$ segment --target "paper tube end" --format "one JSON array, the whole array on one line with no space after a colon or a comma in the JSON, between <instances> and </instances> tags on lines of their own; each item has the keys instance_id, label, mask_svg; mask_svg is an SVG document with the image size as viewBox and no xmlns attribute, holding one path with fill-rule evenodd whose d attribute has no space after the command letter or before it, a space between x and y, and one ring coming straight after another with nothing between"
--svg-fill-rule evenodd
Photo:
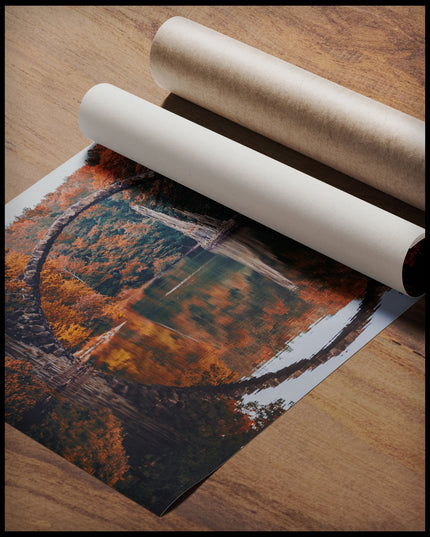
<instances>
[{"instance_id":1,"label":"paper tube end","mask_svg":"<svg viewBox=\"0 0 430 537\"><path fill-rule=\"evenodd\" d=\"M175 56L172 50L166 45L174 34L178 38L178 32L184 32L184 25L195 25L198 24L182 16L173 16L175 17L168 18L158 29L152 41L149 56L149 65L152 76L155 82L162 88L170 91L169 86L165 79L165 66L166 62L171 61ZM181 39L180 34L178 39Z\"/></svg>"},{"instance_id":2,"label":"paper tube end","mask_svg":"<svg viewBox=\"0 0 430 537\"><path fill-rule=\"evenodd\" d=\"M402 275L403 281L403 285L407 294L412 297L417 297L422 296L425 292L425 239L422 239L409 249L407 253L404 261Z\"/></svg>"},{"instance_id":3,"label":"paper tube end","mask_svg":"<svg viewBox=\"0 0 430 537\"><path fill-rule=\"evenodd\" d=\"M82 99L79 107L78 118L79 126L81 131L83 135L90 139L93 139L91 135L91 111L94 107L94 103L100 100L104 90L114 87L110 84L106 83L100 83L91 87L85 94Z\"/></svg>"}]
</instances>

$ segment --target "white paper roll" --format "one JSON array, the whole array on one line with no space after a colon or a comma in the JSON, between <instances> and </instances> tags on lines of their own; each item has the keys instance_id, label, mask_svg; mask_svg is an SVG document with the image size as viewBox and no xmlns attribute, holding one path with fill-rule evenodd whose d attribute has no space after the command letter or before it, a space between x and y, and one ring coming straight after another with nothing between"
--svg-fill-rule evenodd
<instances>
[{"instance_id":1,"label":"white paper roll","mask_svg":"<svg viewBox=\"0 0 430 537\"><path fill-rule=\"evenodd\" d=\"M402 275L405 258L409 250L424 237L424 229L242 145L109 84L100 84L90 89L84 97L80 107L79 120L82 133L89 138L127 157L281 233L403 293L409 294L405 288Z\"/></svg>"},{"instance_id":2,"label":"white paper roll","mask_svg":"<svg viewBox=\"0 0 430 537\"><path fill-rule=\"evenodd\" d=\"M151 71L156 82L163 88L338 170L421 209L425 206L425 123L417 119L266 53L185 18L173 17L161 26L153 40L150 56Z\"/></svg>"}]
</instances>

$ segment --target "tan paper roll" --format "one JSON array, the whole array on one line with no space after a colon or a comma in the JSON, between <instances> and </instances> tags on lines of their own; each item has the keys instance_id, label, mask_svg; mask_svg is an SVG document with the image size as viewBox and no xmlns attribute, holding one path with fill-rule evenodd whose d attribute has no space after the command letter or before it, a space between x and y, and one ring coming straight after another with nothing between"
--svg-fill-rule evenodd
<instances>
[{"instance_id":1,"label":"tan paper roll","mask_svg":"<svg viewBox=\"0 0 430 537\"><path fill-rule=\"evenodd\" d=\"M416 270L405 270L405 260L411 250L424 236L424 229L277 161L109 84L99 84L88 91L81 104L79 114L80 129L85 136L143 165L239 212L401 292L415 296L422 293Z\"/></svg>"},{"instance_id":2,"label":"tan paper roll","mask_svg":"<svg viewBox=\"0 0 430 537\"><path fill-rule=\"evenodd\" d=\"M424 209L425 172L424 168L425 148L425 123L298 67L182 17L172 17L160 27L153 41L150 56L150 64L154 79L163 88L319 161L419 208Z\"/></svg>"}]
</instances>

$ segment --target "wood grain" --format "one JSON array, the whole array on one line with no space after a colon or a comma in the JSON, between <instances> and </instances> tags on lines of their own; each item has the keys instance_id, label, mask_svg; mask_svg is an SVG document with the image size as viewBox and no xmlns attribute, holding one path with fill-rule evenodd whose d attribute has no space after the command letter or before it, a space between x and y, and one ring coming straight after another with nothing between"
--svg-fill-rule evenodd
<instances>
[{"instance_id":1,"label":"wood grain","mask_svg":"<svg viewBox=\"0 0 430 537\"><path fill-rule=\"evenodd\" d=\"M231 459L182 502L160 519L11 427L6 425L6 529L42 531L197 530L424 530L424 300L419 302ZM83 95L94 84L107 81L159 105L165 105L208 126L303 169L311 169L324 180L342 183L348 179L186 102L170 96L153 82L148 63L151 41L158 27L170 16L183 15L414 116L424 120L424 6L6 6L5 11L5 73L6 201L10 200L90 143L80 133L76 114ZM422 222L423 214L354 184L358 193L415 221Z\"/></svg>"}]
</instances>

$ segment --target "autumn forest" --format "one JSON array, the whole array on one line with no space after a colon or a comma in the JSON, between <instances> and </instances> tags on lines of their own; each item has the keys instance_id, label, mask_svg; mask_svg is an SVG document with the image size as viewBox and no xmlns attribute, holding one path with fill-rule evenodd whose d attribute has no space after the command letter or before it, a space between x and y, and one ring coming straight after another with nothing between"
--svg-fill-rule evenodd
<instances>
[{"instance_id":1,"label":"autumn forest","mask_svg":"<svg viewBox=\"0 0 430 537\"><path fill-rule=\"evenodd\" d=\"M5 230L6 421L159 515L186 490L212 472L287 409L290 402L287 395L268 404L245 402L240 395L263 387L251 384L254 373L296 338L368 292L368 280L349 269L314 252L103 147L92 146L85 164L64 180L59 187L16 218ZM306 369L310 356L303 355L303 364L293 372L296 376ZM111 195L110 187L124 180L123 186Z\"/></svg>"}]
</instances>

